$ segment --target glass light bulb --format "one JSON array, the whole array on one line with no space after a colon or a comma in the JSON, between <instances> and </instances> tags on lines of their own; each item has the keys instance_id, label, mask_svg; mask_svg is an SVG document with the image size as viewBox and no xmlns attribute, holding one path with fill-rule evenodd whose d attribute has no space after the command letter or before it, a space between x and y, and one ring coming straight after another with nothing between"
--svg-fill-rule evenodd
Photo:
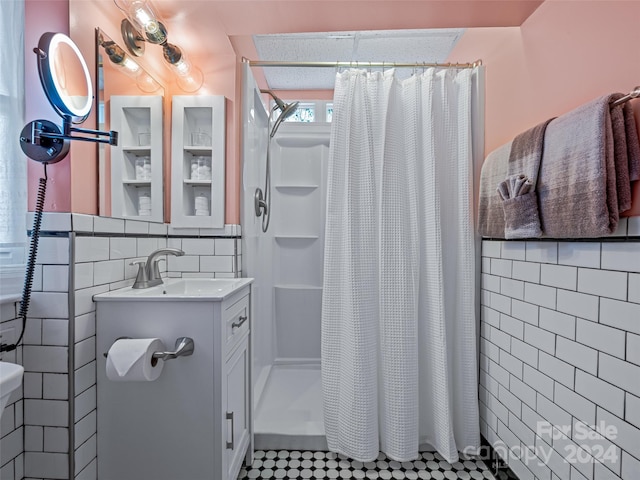
<instances>
[{"instance_id":1,"label":"glass light bulb","mask_svg":"<svg viewBox=\"0 0 640 480\"><path fill-rule=\"evenodd\" d=\"M179 75L184 76L188 75L191 69L191 66L189 61L183 55L182 57L177 63L173 64L173 66Z\"/></svg>"},{"instance_id":2,"label":"glass light bulb","mask_svg":"<svg viewBox=\"0 0 640 480\"><path fill-rule=\"evenodd\" d=\"M152 6L145 0L137 0L129 3L127 7L127 15L130 21L140 30L146 34L147 40L152 43L159 44L166 40L166 31L160 22L158 17L154 11Z\"/></svg>"},{"instance_id":3,"label":"glass light bulb","mask_svg":"<svg viewBox=\"0 0 640 480\"><path fill-rule=\"evenodd\" d=\"M136 74L140 71L140 67L136 62L132 60L128 57L126 57L120 64L122 68L134 75Z\"/></svg>"},{"instance_id":4,"label":"glass light bulb","mask_svg":"<svg viewBox=\"0 0 640 480\"><path fill-rule=\"evenodd\" d=\"M148 6L145 1L136 1L131 3L129 11L130 17L136 21L145 31L152 32L158 28L157 21L154 14L150 10Z\"/></svg>"}]
</instances>

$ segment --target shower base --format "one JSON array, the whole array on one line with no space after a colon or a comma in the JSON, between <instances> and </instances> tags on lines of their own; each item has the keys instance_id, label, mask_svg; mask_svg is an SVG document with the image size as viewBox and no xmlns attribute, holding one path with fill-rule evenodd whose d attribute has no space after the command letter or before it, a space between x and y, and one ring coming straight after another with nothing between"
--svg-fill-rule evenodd
<instances>
[{"instance_id":1,"label":"shower base","mask_svg":"<svg viewBox=\"0 0 640 480\"><path fill-rule=\"evenodd\" d=\"M312 450L327 451L327 446L324 428L320 369L320 365L274 365L271 370L257 407L254 421L255 449L260 450Z\"/></svg>"}]
</instances>

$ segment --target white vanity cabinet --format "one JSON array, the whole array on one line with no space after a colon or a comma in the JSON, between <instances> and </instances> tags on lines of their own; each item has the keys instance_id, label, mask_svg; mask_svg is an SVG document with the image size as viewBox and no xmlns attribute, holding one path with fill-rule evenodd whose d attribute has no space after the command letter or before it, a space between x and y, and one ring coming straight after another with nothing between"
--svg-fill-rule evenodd
<instances>
[{"instance_id":1,"label":"white vanity cabinet","mask_svg":"<svg viewBox=\"0 0 640 480\"><path fill-rule=\"evenodd\" d=\"M188 96L178 95L172 97L172 102L171 215L171 226L182 228L224 228L225 198L225 96Z\"/></svg>"},{"instance_id":2,"label":"white vanity cabinet","mask_svg":"<svg viewBox=\"0 0 640 480\"><path fill-rule=\"evenodd\" d=\"M110 101L111 129L119 133L118 144L110 148L111 178L111 213L112 217L164 222L163 205L163 115L162 96L122 96L112 95Z\"/></svg>"},{"instance_id":3,"label":"white vanity cabinet","mask_svg":"<svg viewBox=\"0 0 640 480\"><path fill-rule=\"evenodd\" d=\"M225 344L222 351L225 353L222 383L222 397L225 425L223 429L225 458L223 463L226 467L227 475L221 478L236 479L248 448L252 443L251 415L252 411L251 392L252 384L250 376L251 357L250 352L250 324L249 311L250 299L248 295L243 297L237 302L225 309L224 318L224 328ZM252 451L247 456L252 458Z\"/></svg>"},{"instance_id":4,"label":"white vanity cabinet","mask_svg":"<svg viewBox=\"0 0 640 480\"><path fill-rule=\"evenodd\" d=\"M159 480L194 479L236 480L243 461L251 462L253 453L251 354L250 279L236 279L242 285L224 298L217 300L198 298L167 299L157 298L142 300L134 295L124 299L115 291L97 295L97 372L98 478L105 480L131 480L150 479ZM196 345L193 355L166 361L158 379L151 382L114 382L106 378L104 353L119 337L142 338L159 337L171 351L177 337L191 337Z\"/></svg>"}]
</instances>

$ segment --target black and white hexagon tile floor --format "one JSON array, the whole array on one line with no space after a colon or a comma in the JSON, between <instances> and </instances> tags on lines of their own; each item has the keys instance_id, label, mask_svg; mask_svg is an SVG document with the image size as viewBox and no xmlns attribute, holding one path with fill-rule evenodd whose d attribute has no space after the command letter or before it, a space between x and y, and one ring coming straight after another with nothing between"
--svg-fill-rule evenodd
<instances>
[{"instance_id":1,"label":"black and white hexagon tile floor","mask_svg":"<svg viewBox=\"0 0 640 480\"><path fill-rule=\"evenodd\" d=\"M295 451L270 451L256 451L252 466L241 469L238 480L255 479L282 479L286 480L317 479L382 479L471 480L496 480L483 460L462 460L451 465L436 453L421 453L421 459L409 462L395 462L380 454L376 461L365 463L353 460L331 452Z\"/></svg>"}]
</instances>

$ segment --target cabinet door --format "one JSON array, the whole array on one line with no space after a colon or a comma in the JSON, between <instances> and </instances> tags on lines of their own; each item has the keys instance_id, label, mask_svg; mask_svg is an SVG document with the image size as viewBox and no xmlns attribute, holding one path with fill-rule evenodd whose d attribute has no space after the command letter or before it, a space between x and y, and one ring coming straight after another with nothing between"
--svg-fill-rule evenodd
<instances>
[{"instance_id":1,"label":"cabinet door","mask_svg":"<svg viewBox=\"0 0 640 480\"><path fill-rule=\"evenodd\" d=\"M232 480L236 479L249 443L249 409L248 401L250 397L249 393L250 383L249 371L250 365L248 347L248 335L241 342L237 349L225 364L226 398L225 422L226 440L226 463L228 471L227 479Z\"/></svg>"}]
</instances>

